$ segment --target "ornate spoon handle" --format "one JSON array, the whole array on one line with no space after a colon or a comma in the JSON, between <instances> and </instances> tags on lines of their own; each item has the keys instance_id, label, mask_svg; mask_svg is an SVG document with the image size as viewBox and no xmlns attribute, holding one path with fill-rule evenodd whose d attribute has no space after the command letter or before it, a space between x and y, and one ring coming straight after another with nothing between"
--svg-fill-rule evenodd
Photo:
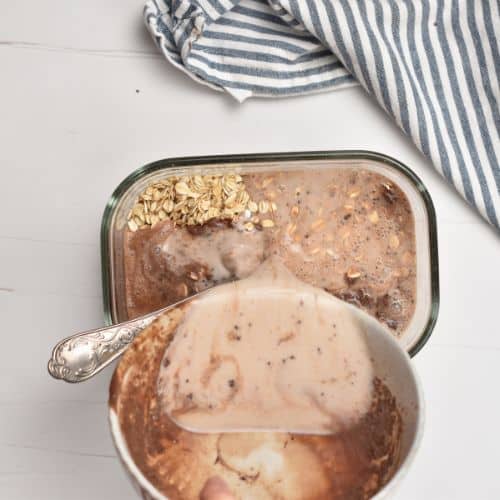
<instances>
[{"instance_id":1,"label":"ornate spoon handle","mask_svg":"<svg viewBox=\"0 0 500 500\"><path fill-rule=\"evenodd\" d=\"M74 383L89 379L122 354L138 333L151 324L161 313L178 305L175 304L136 319L115 325L77 334L62 340L54 347L51 358L48 363L48 372L55 378Z\"/></svg>"}]
</instances>

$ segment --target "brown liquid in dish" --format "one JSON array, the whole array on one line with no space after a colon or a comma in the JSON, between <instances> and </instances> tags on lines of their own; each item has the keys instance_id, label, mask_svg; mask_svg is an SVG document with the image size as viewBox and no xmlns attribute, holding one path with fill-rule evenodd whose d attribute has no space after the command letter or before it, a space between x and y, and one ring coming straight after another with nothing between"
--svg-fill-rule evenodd
<instances>
[{"instance_id":1,"label":"brown liquid in dish","mask_svg":"<svg viewBox=\"0 0 500 500\"><path fill-rule=\"evenodd\" d=\"M212 286L247 276L268 256L277 254L298 278L311 285L321 288L363 309L383 322L398 335L407 327L415 309L416 271L414 220L408 200L398 187L381 175L360 169L350 168L253 174L243 175L247 190L253 199L275 201L278 210L270 216L275 223L274 227L249 231L225 221L212 221L203 226L175 227L168 221L125 235L125 279L128 317L133 318L177 301Z\"/></svg>"},{"instance_id":2,"label":"brown liquid in dish","mask_svg":"<svg viewBox=\"0 0 500 500\"><path fill-rule=\"evenodd\" d=\"M136 339L126 352L113 377L110 392L110 405L117 414L121 430L133 461L151 483L171 500L196 500L207 479L216 475L224 480L238 500L324 500L353 500L370 498L388 482L397 467L402 423L395 399L382 381L375 377L371 383L371 402L355 422L331 435L313 435L278 432L193 433L183 429L174 423L165 410L163 396L158 389L158 380L171 363L165 352L191 311L189 303L163 315Z\"/></svg>"}]
</instances>

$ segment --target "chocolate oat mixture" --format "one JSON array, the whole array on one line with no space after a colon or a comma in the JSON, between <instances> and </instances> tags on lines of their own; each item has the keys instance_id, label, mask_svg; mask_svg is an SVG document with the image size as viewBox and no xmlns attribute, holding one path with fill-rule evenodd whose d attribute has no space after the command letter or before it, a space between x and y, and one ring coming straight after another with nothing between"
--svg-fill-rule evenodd
<instances>
[{"instance_id":1,"label":"chocolate oat mixture","mask_svg":"<svg viewBox=\"0 0 500 500\"><path fill-rule=\"evenodd\" d=\"M336 168L242 175L248 196L259 203L245 201L254 211L244 210L236 220L215 217L202 224L175 225L164 212L153 220L154 224L139 228L132 220L132 229L126 229L124 248L126 299L129 319L178 301L214 285L248 276L267 257L277 254L297 277L363 309L383 322L398 335L407 327L415 309L416 271L414 220L408 200L399 187L383 176L363 169Z\"/></svg>"},{"instance_id":2,"label":"chocolate oat mixture","mask_svg":"<svg viewBox=\"0 0 500 500\"><path fill-rule=\"evenodd\" d=\"M113 377L110 392L110 406L117 414L121 429L131 456L146 478L160 491L173 500L197 500L205 481L216 474L226 482L238 500L256 498L262 500L284 498L291 500L314 500L318 499L345 500L368 499L392 478L398 461L402 422L394 398L385 384L379 378L374 379L372 404L368 411L355 426L333 435L300 435L288 433L219 433L203 434L187 432L179 427L166 415L158 395L157 382L162 362L168 363L163 354L185 314L186 307L172 311L160 318L136 339L126 352Z\"/></svg>"}]
</instances>

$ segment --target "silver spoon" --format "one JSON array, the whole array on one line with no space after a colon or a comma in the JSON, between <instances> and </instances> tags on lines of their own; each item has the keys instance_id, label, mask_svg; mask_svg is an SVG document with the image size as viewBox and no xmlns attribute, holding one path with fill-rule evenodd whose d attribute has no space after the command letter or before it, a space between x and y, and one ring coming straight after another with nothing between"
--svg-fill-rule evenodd
<instances>
[{"instance_id":1,"label":"silver spoon","mask_svg":"<svg viewBox=\"0 0 500 500\"><path fill-rule=\"evenodd\" d=\"M176 307L185 302L193 299L197 294L181 301L132 320L107 327L91 330L73 335L58 342L52 351L52 355L48 363L48 371L52 377L72 383L82 382L92 377L121 355L138 334L152 323L161 314Z\"/></svg>"}]
</instances>

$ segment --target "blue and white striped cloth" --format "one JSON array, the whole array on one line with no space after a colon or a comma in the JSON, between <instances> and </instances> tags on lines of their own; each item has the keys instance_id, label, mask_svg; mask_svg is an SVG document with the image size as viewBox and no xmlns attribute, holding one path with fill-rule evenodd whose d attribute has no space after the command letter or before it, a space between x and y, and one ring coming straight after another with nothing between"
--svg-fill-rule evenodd
<instances>
[{"instance_id":1,"label":"blue and white striped cloth","mask_svg":"<svg viewBox=\"0 0 500 500\"><path fill-rule=\"evenodd\" d=\"M148 0L144 12L147 25L163 53L170 62L196 80L219 90L223 89L240 101L252 96L276 97L331 90L359 83L370 93L432 162L440 173L495 227L500 228L500 2L495 0L154 0Z\"/></svg>"}]
</instances>

